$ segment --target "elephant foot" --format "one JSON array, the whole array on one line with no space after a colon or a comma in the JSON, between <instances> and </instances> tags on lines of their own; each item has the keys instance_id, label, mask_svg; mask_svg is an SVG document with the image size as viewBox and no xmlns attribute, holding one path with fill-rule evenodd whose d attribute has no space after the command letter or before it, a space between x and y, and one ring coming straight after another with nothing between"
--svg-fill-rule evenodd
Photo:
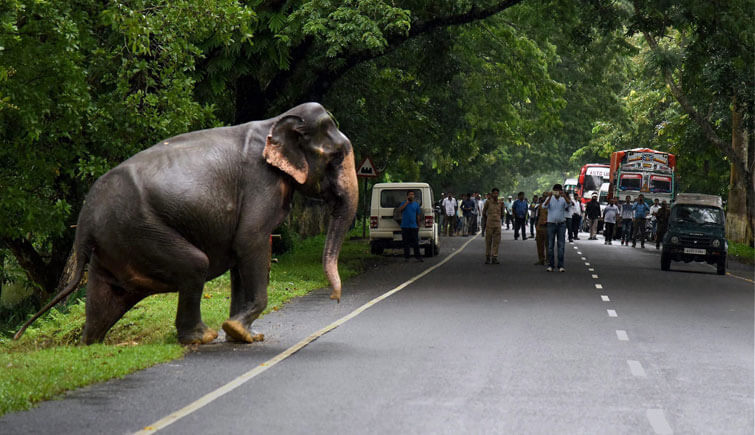
<instances>
[{"instance_id":1,"label":"elephant foot","mask_svg":"<svg viewBox=\"0 0 755 435\"><path fill-rule=\"evenodd\" d=\"M213 341L218 337L218 332L210 328L205 328L207 329L197 331L193 333L184 335L179 333L178 342L184 345L205 344L211 343Z\"/></svg>"},{"instance_id":2,"label":"elephant foot","mask_svg":"<svg viewBox=\"0 0 755 435\"><path fill-rule=\"evenodd\" d=\"M264 341L264 334L258 333L252 333L243 326L241 322L234 320L228 320L223 323L222 328L226 332L228 341L252 343L256 341Z\"/></svg>"}]
</instances>

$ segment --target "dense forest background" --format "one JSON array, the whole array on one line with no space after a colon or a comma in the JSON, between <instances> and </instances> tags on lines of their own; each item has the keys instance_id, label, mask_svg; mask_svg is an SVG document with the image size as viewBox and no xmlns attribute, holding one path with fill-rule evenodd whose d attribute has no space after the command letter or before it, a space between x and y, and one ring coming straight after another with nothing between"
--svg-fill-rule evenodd
<instances>
[{"instance_id":1,"label":"dense forest background","mask_svg":"<svg viewBox=\"0 0 755 435\"><path fill-rule=\"evenodd\" d=\"M507 0L400 1L258 0L137 0L102 2L91 0L5 0L0 10L0 306L39 305L54 293L72 245L75 222L85 194L95 179L129 156L165 138L186 131L268 118L304 101L322 101L353 142L358 159L369 155L381 170L381 181L426 180L440 191L485 191L495 184L505 192L538 191L574 172L585 162L605 161L613 150L648 146L678 154L680 190L718 194L728 199L731 239L751 243L755 196L753 192L753 134L755 0Z\"/></svg>"}]
</instances>

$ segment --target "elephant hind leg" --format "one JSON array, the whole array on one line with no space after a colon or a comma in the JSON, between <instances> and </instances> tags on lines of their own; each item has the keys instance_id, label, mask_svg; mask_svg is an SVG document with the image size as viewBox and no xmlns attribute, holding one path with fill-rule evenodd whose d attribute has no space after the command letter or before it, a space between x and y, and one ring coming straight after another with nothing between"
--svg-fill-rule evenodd
<instances>
[{"instance_id":1,"label":"elephant hind leg","mask_svg":"<svg viewBox=\"0 0 755 435\"><path fill-rule=\"evenodd\" d=\"M96 266L90 268L88 276L86 307L86 320L81 343L90 344L103 341L106 334L113 325L132 307L144 297L139 294L132 293L111 284L112 280L108 280Z\"/></svg>"}]
</instances>

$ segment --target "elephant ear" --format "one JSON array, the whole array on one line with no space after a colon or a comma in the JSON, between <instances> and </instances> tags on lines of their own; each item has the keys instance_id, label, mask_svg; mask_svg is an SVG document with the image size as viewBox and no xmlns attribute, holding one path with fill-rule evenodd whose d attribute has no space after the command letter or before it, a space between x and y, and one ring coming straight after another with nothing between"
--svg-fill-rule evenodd
<instances>
[{"instance_id":1,"label":"elephant ear","mask_svg":"<svg viewBox=\"0 0 755 435\"><path fill-rule=\"evenodd\" d=\"M274 124L266 139L266 144L263 153L266 162L286 173L296 180L300 184L304 184L307 179L309 167L301 142L304 120L297 116L293 116L289 115L281 118Z\"/></svg>"}]
</instances>

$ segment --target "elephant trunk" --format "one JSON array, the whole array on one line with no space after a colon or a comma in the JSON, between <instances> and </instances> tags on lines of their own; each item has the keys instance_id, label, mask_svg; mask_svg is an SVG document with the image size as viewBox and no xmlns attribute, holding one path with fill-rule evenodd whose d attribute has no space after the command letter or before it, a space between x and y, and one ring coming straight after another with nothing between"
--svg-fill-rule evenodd
<instances>
[{"instance_id":1,"label":"elephant trunk","mask_svg":"<svg viewBox=\"0 0 755 435\"><path fill-rule=\"evenodd\" d=\"M358 187L353 152L349 152L344 158L335 182L335 198L332 204L332 211L329 223L323 254L323 265L325 273L333 288L330 298L340 302L341 292L341 282L338 270L338 259L343 242L350 226L355 216L358 202Z\"/></svg>"}]
</instances>

